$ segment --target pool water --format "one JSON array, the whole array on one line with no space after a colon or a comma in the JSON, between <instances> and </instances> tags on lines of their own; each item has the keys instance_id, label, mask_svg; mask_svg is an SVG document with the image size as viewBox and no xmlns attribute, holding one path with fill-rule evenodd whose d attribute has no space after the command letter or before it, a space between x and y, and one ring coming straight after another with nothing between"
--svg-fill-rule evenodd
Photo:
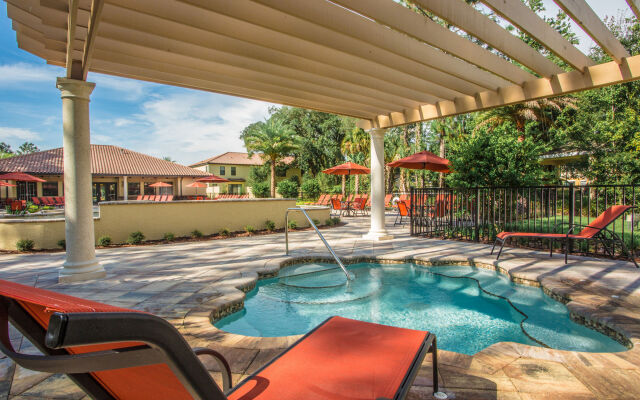
<instances>
[{"instance_id":1,"label":"pool water","mask_svg":"<svg viewBox=\"0 0 640 400\"><path fill-rule=\"evenodd\" d=\"M215 326L221 330L246 336L271 337L304 334L329 317L335 315L394 326L430 331L436 334L440 348L471 355L497 342L515 342L537 346L546 345L556 349L591 352L615 352L627 350L623 345L606 336L570 320L568 308L545 295L541 289L515 284L506 277L493 271L469 267L424 267L413 264L378 264L364 263L351 265L347 268L356 278L348 284L342 271L333 264L311 263L283 268L277 277L259 281L255 289L248 293L243 309L218 321ZM483 292L478 286L489 292L509 299L513 303Z\"/></svg>"}]
</instances>

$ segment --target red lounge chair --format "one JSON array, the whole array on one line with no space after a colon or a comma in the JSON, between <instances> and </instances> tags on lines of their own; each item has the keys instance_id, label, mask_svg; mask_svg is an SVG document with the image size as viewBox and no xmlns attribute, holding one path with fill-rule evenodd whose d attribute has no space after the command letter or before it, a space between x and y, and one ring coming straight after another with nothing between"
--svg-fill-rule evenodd
<instances>
[{"instance_id":1,"label":"red lounge chair","mask_svg":"<svg viewBox=\"0 0 640 400\"><path fill-rule=\"evenodd\" d=\"M0 350L23 368L52 373L65 373L93 399L199 399L226 400L371 399L404 399L427 353L432 353L434 393L438 391L437 350L436 337L428 332L392 327L338 317L329 318L295 343L283 353L231 389L231 373L228 362L217 352L208 348L192 350L178 331L165 320L150 314L111 306L49 291L0 280ZM43 355L22 354L15 351L9 339L9 321L41 351ZM199 355L213 356L220 365L223 377L223 389L219 388L199 359Z\"/></svg>"},{"instance_id":2,"label":"red lounge chair","mask_svg":"<svg viewBox=\"0 0 640 400\"><path fill-rule=\"evenodd\" d=\"M359 197L354 200L353 208L356 212L358 211L362 214L360 215L365 215L365 211L367 199L366 197Z\"/></svg>"},{"instance_id":3,"label":"red lounge chair","mask_svg":"<svg viewBox=\"0 0 640 400\"><path fill-rule=\"evenodd\" d=\"M173 201L174 195L167 195L166 201L169 202Z\"/></svg>"},{"instance_id":4,"label":"red lounge chair","mask_svg":"<svg viewBox=\"0 0 640 400\"><path fill-rule=\"evenodd\" d=\"M403 221L403 217L408 217L409 215L409 207L407 203L407 201L399 201L397 204L398 213L394 222L394 226L399 224L404 225Z\"/></svg>"},{"instance_id":5,"label":"red lounge chair","mask_svg":"<svg viewBox=\"0 0 640 400\"><path fill-rule=\"evenodd\" d=\"M54 199L57 206L64 206L64 201L62 197L55 197Z\"/></svg>"},{"instance_id":6,"label":"red lounge chair","mask_svg":"<svg viewBox=\"0 0 640 400\"><path fill-rule=\"evenodd\" d=\"M161 201L162 196L160 195L156 195L154 201L158 202Z\"/></svg>"},{"instance_id":7,"label":"red lounge chair","mask_svg":"<svg viewBox=\"0 0 640 400\"><path fill-rule=\"evenodd\" d=\"M11 203L11 210L14 211L19 211L23 210L23 205L21 201L17 200Z\"/></svg>"},{"instance_id":8,"label":"red lounge chair","mask_svg":"<svg viewBox=\"0 0 640 400\"><path fill-rule=\"evenodd\" d=\"M166 202L167 196L168 195L162 195L161 197L160 195L160 200L158 201L165 202Z\"/></svg>"},{"instance_id":9,"label":"red lounge chair","mask_svg":"<svg viewBox=\"0 0 640 400\"><path fill-rule=\"evenodd\" d=\"M41 199L44 204L48 206L53 206L55 205L51 197L42 197Z\"/></svg>"},{"instance_id":10,"label":"red lounge chair","mask_svg":"<svg viewBox=\"0 0 640 400\"><path fill-rule=\"evenodd\" d=\"M324 199L321 205L325 206L329 206L331 203L331 198L332 198L330 194L326 194Z\"/></svg>"},{"instance_id":11,"label":"red lounge chair","mask_svg":"<svg viewBox=\"0 0 640 400\"><path fill-rule=\"evenodd\" d=\"M570 225L567 233L542 233L520 232L502 232L498 234L491 252L492 255L499 241L501 246L496 259L499 259L505 243L512 237L523 238L534 238L549 239L550 247L550 256L553 256L553 240L562 240L564 243L565 257L565 264L568 260L569 244L569 240L599 240L608 254L613 256L615 248L615 242L619 242L624 252L638 269L639 267L632 254L628 250L624 241L613 231L606 228L626 212L635 207L624 205L615 205L607 209L587 225L561 223L554 227L554 232L558 226L565 225ZM572 233L577 226L583 228L577 235Z\"/></svg>"},{"instance_id":12,"label":"red lounge chair","mask_svg":"<svg viewBox=\"0 0 640 400\"><path fill-rule=\"evenodd\" d=\"M391 201L393 197L393 194L387 194L384 200L385 208L390 206Z\"/></svg>"},{"instance_id":13,"label":"red lounge chair","mask_svg":"<svg viewBox=\"0 0 640 400\"><path fill-rule=\"evenodd\" d=\"M317 201L313 204L316 205L323 205L323 202L325 198L328 195L324 194L321 194Z\"/></svg>"},{"instance_id":14,"label":"red lounge chair","mask_svg":"<svg viewBox=\"0 0 640 400\"><path fill-rule=\"evenodd\" d=\"M340 200L336 198L332 198L331 200L332 210L337 211L339 215L342 215L343 210L341 201Z\"/></svg>"},{"instance_id":15,"label":"red lounge chair","mask_svg":"<svg viewBox=\"0 0 640 400\"><path fill-rule=\"evenodd\" d=\"M149 200L149 195L144 195L142 200L146 201Z\"/></svg>"},{"instance_id":16,"label":"red lounge chair","mask_svg":"<svg viewBox=\"0 0 640 400\"><path fill-rule=\"evenodd\" d=\"M39 206L43 204L41 203L39 198L37 197L32 197L32 203L37 206Z\"/></svg>"}]
</instances>

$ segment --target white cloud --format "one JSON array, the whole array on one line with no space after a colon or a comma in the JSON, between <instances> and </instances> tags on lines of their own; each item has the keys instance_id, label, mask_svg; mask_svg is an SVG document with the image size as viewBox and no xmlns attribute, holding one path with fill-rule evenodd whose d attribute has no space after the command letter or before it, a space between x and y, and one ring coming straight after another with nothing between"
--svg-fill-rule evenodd
<instances>
[{"instance_id":1,"label":"white cloud","mask_svg":"<svg viewBox=\"0 0 640 400\"><path fill-rule=\"evenodd\" d=\"M62 69L58 67L24 63L16 63L10 64L0 65L0 85L11 85L29 83L39 83L43 82L51 83L55 82L56 77L60 75L62 71Z\"/></svg>"},{"instance_id":2,"label":"white cloud","mask_svg":"<svg viewBox=\"0 0 640 400\"><path fill-rule=\"evenodd\" d=\"M269 104L252 100L236 99L208 93L194 92L173 95L163 98L151 100L143 104L143 113L136 117L149 128L148 143L151 149L158 155L168 155L186 162L194 162L227 151L244 151L244 145L238 136L246 126L267 116Z\"/></svg>"},{"instance_id":3,"label":"white cloud","mask_svg":"<svg viewBox=\"0 0 640 400\"><path fill-rule=\"evenodd\" d=\"M0 141L22 140L27 141L34 141L39 139L40 135L37 133L27 129L7 127L0 127Z\"/></svg>"}]
</instances>

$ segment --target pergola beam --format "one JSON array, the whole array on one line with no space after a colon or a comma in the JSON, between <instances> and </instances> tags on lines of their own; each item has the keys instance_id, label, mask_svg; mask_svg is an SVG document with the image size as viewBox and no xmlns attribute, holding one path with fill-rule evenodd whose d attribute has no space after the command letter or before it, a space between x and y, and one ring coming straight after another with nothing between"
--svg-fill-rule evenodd
<instances>
[{"instance_id":1,"label":"pergola beam","mask_svg":"<svg viewBox=\"0 0 640 400\"><path fill-rule=\"evenodd\" d=\"M588 66L594 65L593 61L579 50L520 0L480 0L498 14L510 22L563 60L576 69L581 70Z\"/></svg>"},{"instance_id":2,"label":"pergola beam","mask_svg":"<svg viewBox=\"0 0 640 400\"><path fill-rule=\"evenodd\" d=\"M73 48L75 41L75 36L77 19L79 0L69 0L69 4L67 24L66 54L66 66L65 64L67 78L78 79L82 79L82 61L74 59L73 54Z\"/></svg>"},{"instance_id":3,"label":"pergola beam","mask_svg":"<svg viewBox=\"0 0 640 400\"><path fill-rule=\"evenodd\" d=\"M104 0L92 0L90 19L87 30L88 30L84 46L82 64L82 79L86 80L92 58L97 31L101 13L104 4Z\"/></svg>"},{"instance_id":4,"label":"pergola beam","mask_svg":"<svg viewBox=\"0 0 640 400\"><path fill-rule=\"evenodd\" d=\"M631 9L638 19L640 19L640 0L626 0Z\"/></svg>"},{"instance_id":5,"label":"pergola beam","mask_svg":"<svg viewBox=\"0 0 640 400\"><path fill-rule=\"evenodd\" d=\"M364 129L377 128L387 128L404 124L424 121L519 103L532 100L563 95L585 90L627 82L640 79L640 54L629 58L624 58L620 64L614 61L587 67L584 74L579 71L572 71L559 74L552 79L540 78L529 82L522 87L517 85L506 87L500 90L497 96L490 92L479 93L475 98L469 101L442 101L432 105L425 105L415 110L407 110L400 115L395 114L395 120L387 115L381 115L372 120L366 121L359 121L358 126Z\"/></svg>"},{"instance_id":6,"label":"pergola beam","mask_svg":"<svg viewBox=\"0 0 640 400\"><path fill-rule=\"evenodd\" d=\"M385 0L333 0L333 2L388 26L393 29L420 40L479 67L499 76L504 79L513 83L522 84L526 81L534 78L534 76L506 60L449 30L435 22L416 13L399 4Z\"/></svg>"},{"instance_id":7,"label":"pergola beam","mask_svg":"<svg viewBox=\"0 0 640 400\"><path fill-rule=\"evenodd\" d=\"M629 56L629 54L619 41L596 14L590 6L583 0L554 0L555 3L566 13L608 54L618 63L622 62L622 59Z\"/></svg>"},{"instance_id":8,"label":"pergola beam","mask_svg":"<svg viewBox=\"0 0 640 400\"><path fill-rule=\"evenodd\" d=\"M481 14L471 6L460 0L414 0L415 4L445 20L486 43L542 76L549 78L555 74L563 72L559 67L522 41L505 30L486 16Z\"/></svg>"}]
</instances>

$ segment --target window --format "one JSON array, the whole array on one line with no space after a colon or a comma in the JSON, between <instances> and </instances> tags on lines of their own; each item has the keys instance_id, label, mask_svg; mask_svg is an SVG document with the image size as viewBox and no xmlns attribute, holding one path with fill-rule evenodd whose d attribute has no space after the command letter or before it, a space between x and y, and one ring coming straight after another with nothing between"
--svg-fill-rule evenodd
<instances>
[{"instance_id":1,"label":"window","mask_svg":"<svg viewBox=\"0 0 640 400\"><path fill-rule=\"evenodd\" d=\"M140 183L138 182L128 182L128 194L129 196L133 196L141 194L140 191Z\"/></svg>"},{"instance_id":2,"label":"window","mask_svg":"<svg viewBox=\"0 0 640 400\"><path fill-rule=\"evenodd\" d=\"M219 172L221 176L224 176L225 174L225 166L220 166L219 169L220 172Z\"/></svg>"},{"instance_id":3,"label":"window","mask_svg":"<svg viewBox=\"0 0 640 400\"><path fill-rule=\"evenodd\" d=\"M52 196L55 197L59 196L58 191L58 182L43 182L42 185L42 194L44 197L48 197Z\"/></svg>"},{"instance_id":4,"label":"window","mask_svg":"<svg viewBox=\"0 0 640 400\"><path fill-rule=\"evenodd\" d=\"M153 187L149 187L149 185L152 183L148 182L145 182L144 185L144 195L156 195L155 190Z\"/></svg>"},{"instance_id":5,"label":"window","mask_svg":"<svg viewBox=\"0 0 640 400\"><path fill-rule=\"evenodd\" d=\"M36 182L29 182L19 181L16 182L17 186L17 198L20 200L27 200L31 201L31 198L37 196Z\"/></svg>"},{"instance_id":6,"label":"window","mask_svg":"<svg viewBox=\"0 0 640 400\"><path fill-rule=\"evenodd\" d=\"M230 166L230 170L231 176L236 176L236 167L232 166L231 168Z\"/></svg>"}]
</instances>

